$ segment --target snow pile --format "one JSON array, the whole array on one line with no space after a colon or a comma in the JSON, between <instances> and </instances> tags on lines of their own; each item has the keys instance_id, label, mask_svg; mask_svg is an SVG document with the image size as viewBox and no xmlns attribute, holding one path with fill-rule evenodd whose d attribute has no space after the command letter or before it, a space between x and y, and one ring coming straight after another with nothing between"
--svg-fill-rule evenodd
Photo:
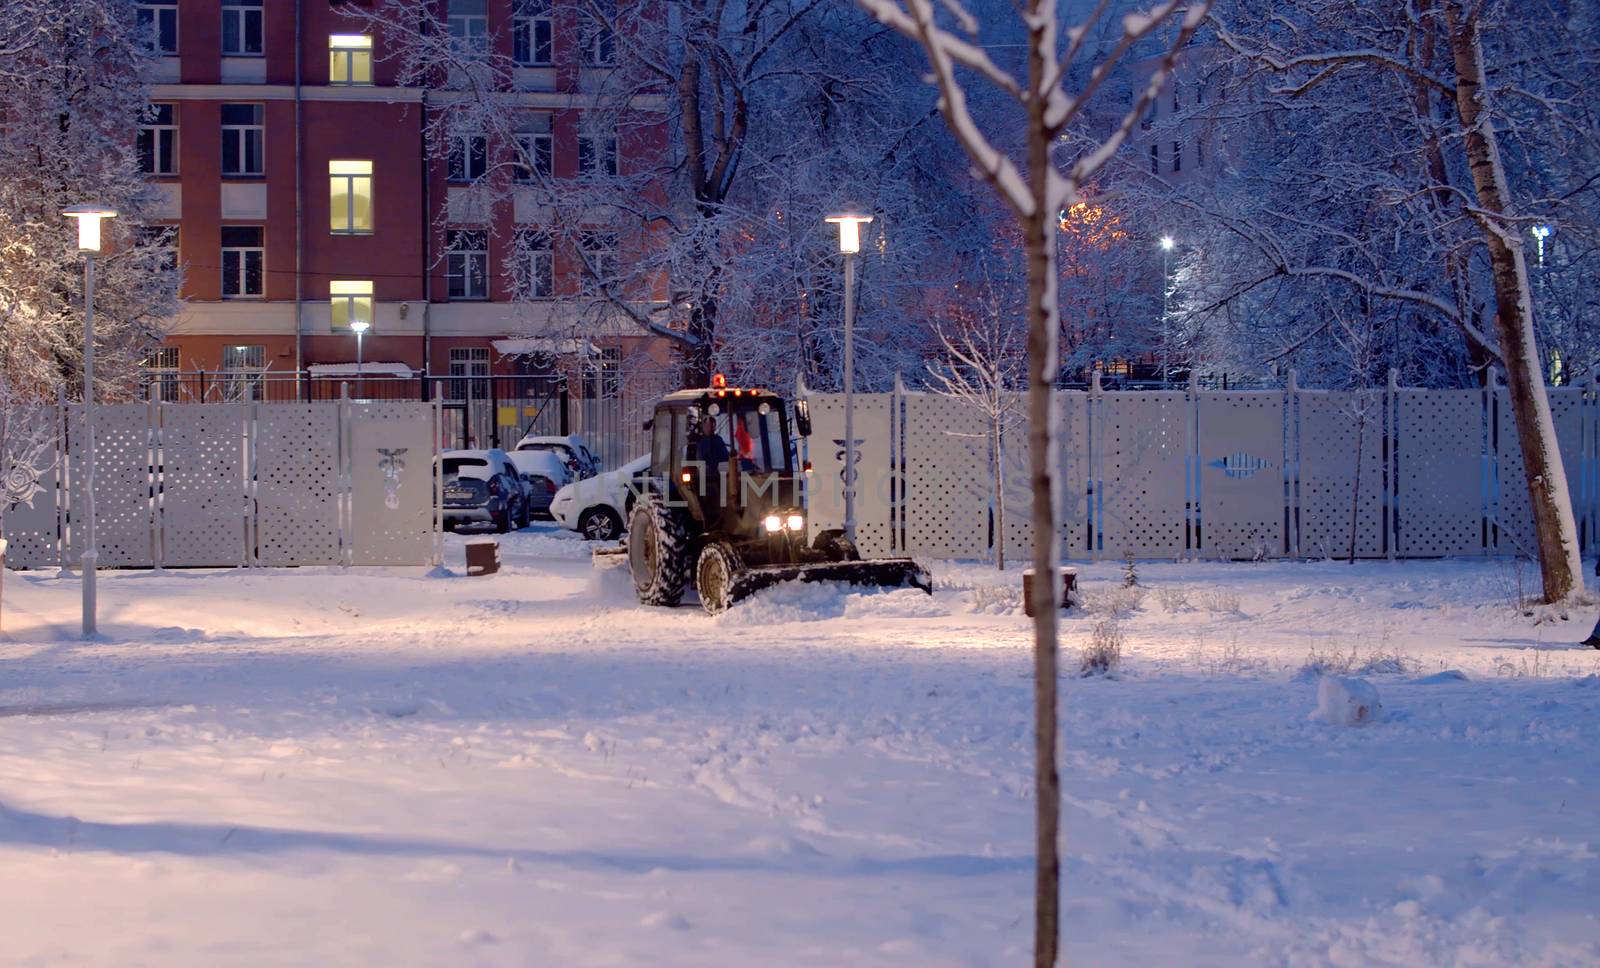
<instances>
[{"instance_id":1,"label":"snow pile","mask_svg":"<svg viewBox=\"0 0 1600 968\"><path fill-rule=\"evenodd\" d=\"M839 618L908 618L948 616L949 608L933 596L914 588L869 588L841 582L803 582L793 581L760 590L716 618L717 624L736 627L749 627L792 622L816 622Z\"/></svg>"},{"instance_id":2,"label":"snow pile","mask_svg":"<svg viewBox=\"0 0 1600 968\"><path fill-rule=\"evenodd\" d=\"M1318 706L1310 718L1332 725L1356 725L1376 721L1382 717L1382 706L1376 688L1368 682L1359 678L1328 676L1321 679L1318 689Z\"/></svg>"}]
</instances>

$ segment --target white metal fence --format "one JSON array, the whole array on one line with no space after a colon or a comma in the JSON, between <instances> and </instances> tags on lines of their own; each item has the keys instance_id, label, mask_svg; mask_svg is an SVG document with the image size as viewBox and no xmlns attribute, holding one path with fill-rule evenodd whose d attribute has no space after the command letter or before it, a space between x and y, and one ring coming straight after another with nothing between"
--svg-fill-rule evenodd
<instances>
[{"instance_id":1,"label":"white metal fence","mask_svg":"<svg viewBox=\"0 0 1600 968\"><path fill-rule=\"evenodd\" d=\"M1058 511L1063 555L1068 558L1240 558L1310 556L1355 557L1422 557L1530 553L1534 546L1521 458L1505 391L1395 389L1358 393L1319 391L1058 391ZM952 397L901 391L856 395L858 542L865 554L906 554L953 558L985 557L993 546L995 493L984 415ZM1593 389L1560 387L1549 393L1579 531L1586 546L1596 538L1600 404ZM808 500L813 529L842 526L843 398L838 394L808 394L815 429L807 450L814 467ZM1026 556L1031 539L1026 428L1020 420L1004 434L1005 534L1007 556Z\"/></svg>"},{"instance_id":2,"label":"white metal fence","mask_svg":"<svg viewBox=\"0 0 1600 968\"><path fill-rule=\"evenodd\" d=\"M96 533L100 567L216 567L362 564L411 565L437 562L439 550L437 482L433 472L440 435L437 403L328 401L304 403L137 404L103 405L96 408ZM6 564L14 568L73 567L82 551L83 530L73 511L82 503L82 410L73 405L41 411L39 421L54 421L66 446L36 471L40 488L31 501L10 506L5 514Z\"/></svg>"}]
</instances>

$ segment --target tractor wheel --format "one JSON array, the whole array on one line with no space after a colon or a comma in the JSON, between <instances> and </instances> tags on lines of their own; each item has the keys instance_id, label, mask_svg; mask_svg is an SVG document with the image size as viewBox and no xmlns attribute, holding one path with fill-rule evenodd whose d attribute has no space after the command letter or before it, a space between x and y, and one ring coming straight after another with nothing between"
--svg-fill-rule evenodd
<instances>
[{"instance_id":1,"label":"tractor wheel","mask_svg":"<svg viewBox=\"0 0 1600 968\"><path fill-rule=\"evenodd\" d=\"M696 584L703 606L708 613L714 615L724 612L734 603L733 594L734 583L743 566L736 552L723 543L712 543L705 546L700 555L696 575Z\"/></svg>"},{"instance_id":2,"label":"tractor wheel","mask_svg":"<svg viewBox=\"0 0 1600 968\"><path fill-rule=\"evenodd\" d=\"M688 580L691 565L690 542L687 528L682 512L666 506L657 496L653 495L636 503L630 524L628 546L629 566L640 604L656 606L673 606L679 603Z\"/></svg>"}]
</instances>

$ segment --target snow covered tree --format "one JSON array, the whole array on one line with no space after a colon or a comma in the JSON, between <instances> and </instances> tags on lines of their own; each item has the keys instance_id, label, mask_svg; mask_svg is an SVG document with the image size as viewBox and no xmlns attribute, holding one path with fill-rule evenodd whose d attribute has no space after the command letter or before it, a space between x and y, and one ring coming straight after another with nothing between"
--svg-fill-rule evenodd
<instances>
[{"instance_id":1,"label":"snow covered tree","mask_svg":"<svg viewBox=\"0 0 1600 968\"><path fill-rule=\"evenodd\" d=\"M137 396L144 358L176 311L179 274L164 235L149 226L160 195L141 175L132 125L148 107L142 77L148 62L133 3L122 0L21 0L8 4L0 26L0 254L0 477L6 488L0 511L32 496L32 481L55 445L55 421L38 417L63 391L70 400L81 395L83 348L83 259L76 247L77 229L61 210L85 202L108 205L120 214L104 225L105 245L96 262L96 388L101 397Z\"/></svg>"},{"instance_id":2,"label":"snow covered tree","mask_svg":"<svg viewBox=\"0 0 1600 968\"><path fill-rule=\"evenodd\" d=\"M1078 200L1079 188L1104 166L1137 125L1179 52L1205 19L1209 0L1188 5L1178 0L1158 4L1148 13L1126 15L1102 34L1109 1L1098 2L1085 21L1062 29L1057 0L1025 0L1015 6L1027 35L1021 75L995 61L979 39L981 22L957 0L857 0L875 18L921 46L931 68L941 115L981 178L1000 195L1021 228L1027 265L1027 393L1035 580L1033 584L1036 774L1038 791L1035 964L1055 965L1059 941L1059 796L1056 699L1058 604L1054 469L1056 456L1053 416L1060 322L1057 238L1059 214ZM1089 106L1123 58L1142 40L1170 27L1172 41L1151 79L1108 132L1062 157L1063 133L1085 121ZM1007 119L995 118L980 126L972 112L966 87L972 84L995 87L1011 99L1023 137L1009 152L984 133L985 126L1002 132Z\"/></svg>"},{"instance_id":3,"label":"snow covered tree","mask_svg":"<svg viewBox=\"0 0 1600 968\"><path fill-rule=\"evenodd\" d=\"M1582 588L1576 526L1544 384L1525 249L1532 226L1560 211L1595 207L1593 165L1572 165L1571 158L1595 158L1596 129L1584 82L1597 68L1594 19L1555 3L1447 0L1377 7L1354 0L1238 0L1212 19L1235 92L1224 112L1255 101L1256 138L1273 138L1284 149L1260 178L1279 183L1259 205L1190 204L1254 257L1214 265L1207 311L1276 287L1329 287L1356 315L1374 311L1391 316L1396 330L1453 331L1462 341L1468 366L1487 380L1489 366L1503 370L1526 471L1546 600L1557 601ZM1303 320L1308 331L1292 340L1310 342L1331 325L1332 317Z\"/></svg>"}]
</instances>

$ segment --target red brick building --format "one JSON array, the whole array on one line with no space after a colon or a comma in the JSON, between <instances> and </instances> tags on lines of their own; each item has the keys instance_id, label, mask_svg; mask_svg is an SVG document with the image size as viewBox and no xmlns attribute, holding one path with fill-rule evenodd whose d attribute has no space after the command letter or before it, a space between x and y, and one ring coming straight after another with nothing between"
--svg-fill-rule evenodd
<instances>
[{"instance_id":1,"label":"red brick building","mask_svg":"<svg viewBox=\"0 0 1600 968\"><path fill-rule=\"evenodd\" d=\"M143 165L165 192L163 216L177 230L167 236L185 270L185 309L151 363L152 377L176 387L204 374L333 374L357 358L352 319L370 323L361 348L364 361L401 364L419 376L461 376L558 371L592 377L572 384L573 394L608 392L623 361L671 362L664 342L584 296L580 260L557 247L535 254L540 281L532 298L513 299L502 250L521 228L537 232L537 208L502 199L484 218L440 221L473 172L429 156L423 134L428 102L423 89L399 86L382 36L361 35L342 11L351 4L313 0L171 0L138 4L162 59L139 136ZM440 0L440 23L515 57L517 98L557 180L578 175L580 162L594 164L592 144L580 156L579 125L616 50L579 27L579 0ZM665 151L665 131L658 123L631 126L616 146L614 163L622 170L647 171ZM602 234L612 260L628 259L629 236ZM627 294L637 303L662 305L665 283Z\"/></svg>"}]
</instances>

